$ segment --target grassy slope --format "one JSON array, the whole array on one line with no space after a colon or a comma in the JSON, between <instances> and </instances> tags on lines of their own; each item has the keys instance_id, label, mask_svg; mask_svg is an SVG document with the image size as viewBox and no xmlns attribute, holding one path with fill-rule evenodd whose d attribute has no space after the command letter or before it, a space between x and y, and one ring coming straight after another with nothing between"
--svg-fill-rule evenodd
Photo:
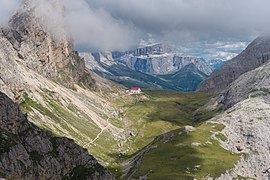
<instances>
[{"instance_id":1,"label":"grassy slope","mask_svg":"<svg viewBox=\"0 0 270 180\"><path fill-rule=\"evenodd\" d=\"M154 90L156 91L145 91L144 94L139 95L135 95L127 101L127 97L125 103L123 102L119 105L126 108L124 112L124 120L126 127L134 132L134 136L130 136L128 141L124 145L125 149L129 149L125 153L125 155L119 158L119 163L124 162L133 156L143 148L153 141L155 137L165 133L179 129L187 125L198 126L204 122L212 117L219 111L218 109L212 112L204 111L196 111L203 106L209 101L212 96L207 94L197 93L189 93L170 91ZM113 166L112 170L115 170L116 166ZM163 159L161 161L161 165L162 163ZM119 169L116 170L119 172Z\"/></svg>"},{"instance_id":2,"label":"grassy slope","mask_svg":"<svg viewBox=\"0 0 270 180\"><path fill-rule=\"evenodd\" d=\"M43 95L46 102L46 108L26 96L25 101L21 104L21 108L26 112L30 112L34 109L43 115L47 116L56 124L67 130L68 134L79 144L87 148L89 152L99 159L104 165L108 165L110 169L114 172L116 176L120 176L121 172L119 170L120 164L131 157L151 142L155 137L165 133L171 133L179 131L180 128L186 125L198 126L203 122L213 116L215 112L209 112L199 111L195 113L196 110L206 104L212 96L211 95L196 93L185 93L170 91L145 91L143 95L122 96L112 102L120 112L117 118L112 117L110 121L118 127L123 127L126 131L127 139L121 142L114 139L105 131L95 143L95 145L89 144L89 140L93 139L100 131L83 112L75 108L72 104L64 106L55 100L50 95L51 92L45 91ZM152 151L144 157L142 165L137 172L136 176L144 175L150 169L154 170L150 178L164 177L172 175L171 177L175 175L182 177L186 177L181 170L174 171L174 166L181 164L191 160L197 163L201 163L203 158L208 158L201 151L218 152L225 154L229 154L219 147L217 143L213 141L213 147L197 149L190 146L180 146L175 149L175 142L179 143L184 142L188 143L194 140L191 135L176 136L177 138L166 144L159 142L159 147L156 152ZM191 153L183 162L180 158L175 161L169 161L170 157L177 156L179 157L188 152L193 152L194 156ZM60 129L52 129L44 123L43 128L50 130L59 136L67 134ZM201 132L203 135L208 136L209 131L213 129L209 128ZM156 168L165 166L169 168L163 168L163 172ZM196 175L200 178L200 174L192 173L192 175ZM213 169L209 174L217 171ZM71 128L71 126L76 128L78 131ZM134 132L131 137L130 132ZM123 120L119 121L120 116ZM201 125L198 129L203 128ZM123 144L119 147L119 143ZM157 166L153 167L154 163ZM204 138L202 136L197 137Z\"/></svg>"},{"instance_id":3,"label":"grassy slope","mask_svg":"<svg viewBox=\"0 0 270 180\"><path fill-rule=\"evenodd\" d=\"M204 123L209 119L213 117L220 110L218 109L211 112L202 110L198 110L208 102L212 96L210 95L198 93L186 93L170 91L145 91L145 94L136 96L136 101L131 102L125 113L125 122L129 122L129 126L135 131L135 136L130 138L129 150L122 161L127 161L139 152L157 136L164 133L170 136L169 140L163 140L156 142L157 148L155 148L145 155L143 157L142 163L134 177L136 178L148 174L150 179L184 179L201 178L209 175L213 177L217 177L222 173L232 168L235 162L239 159L239 155L234 155L220 147L217 141L211 138L212 133L223 130L223 125ZM184 130L180 128L187 125L191 125L197 127L196 131L189 133L178 134ZM227 139L221 134L217 134L216 137L222 140ZM198 147L191 144L194 142L204 144ZM196 168L197 164L201 166Z\"/></svg>"},{"instance_id":4,"label":"grassy slope","mask_svg":"<svg viewBox=\"0 0 270 180\"><path fill-rule=\"evenodd\" d=\"M67 136L75 140L75 142L84 147L88 149L90 153L100 160L101 163L106 164L106 163L114 160L108 155L110 151L116 151L116 142L110 134L106 131L100 135L100 139L99 139L93 144L90 143L96 136L101 130L95 125L88 116L71 104L65 106L61 104L52 98L51 95L52 92L44 91L43 97L46 103L46 107L45 107L31 99L25 93L24 101L20 105L23 112L31 113L33 110L37 111L42 115L48 118L52 122L41 122L39 116L35 116L31 118L41 127L48 130L52 132L57 136Z\"/></svg>"},{"instance_id":5,"label":"grassy slope","mask_svg":"<svg viewBox=\"0 0 270 180\"><path fill-rule=\"evenodd\" d=\"M130 104L130 108L125 112L126 115L124 119L125 122L128 122L127 128L135 131L135 136L131 138L130 153L134 153L133 149L138 150L140 149L152 141L155 137L159 135L181 127L187 125L196 125L195 120L199 119L202 120L208 119L208 117L202 117L207 114L196 115L194 112L200 107L201 107L207 103L211 97L210 95L196 93L185 93L170 91L147 91L142 95L138 95L136 100Z\"/></svg>"},{"instance_id":6,"label":"grassy slope","mask_svg":"<svg viewBox=\"0 0 270 180\"><path fill-rule=\"evenodd\" d=\"M169 140L162 140L155 143L156 148L144 155L142 162L135 176L136 177L142 176L148 174L149 179L192 179L194 178L201 179L206 176L217 177L226 171L234 167L235 162L239 159L239 155L232 154L220 147L218 141L212 138L211 135L215 132L219 132L223 128L222 125L204 123L193 132L181 134L182 130L178 130L168 133ZM199 143L202 145L196 146L191 143ZM221 134L216 138L224 138Z\"/></svg>"}]
</instances>

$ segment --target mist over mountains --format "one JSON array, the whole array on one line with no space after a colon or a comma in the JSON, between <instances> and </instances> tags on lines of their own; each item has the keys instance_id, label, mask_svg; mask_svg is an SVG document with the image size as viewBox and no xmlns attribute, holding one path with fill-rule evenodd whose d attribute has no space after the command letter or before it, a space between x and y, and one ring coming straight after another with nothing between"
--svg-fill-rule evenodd
<instances>
[{"instance_id":1,"label":"mist over mountains","mask_svg":"<svg viewBox=\"0 0 270 180\"><path fill-rule=\"evenodd\" d=\"M64 24L72 35L76 45L80 51L112 51L119 50L123 51L137 47L141 40L147 40L149 34L159 42L164 42L185 47L185 44L200 42L201 46L197 46L200 53L204 55L210 54L215 55L206 44L214 44L218 41L223 42L229 42L236 45L240 42L248 43L256 36L267 32L269 28L267 24L270 15L267 8L270 4L268 0L262 0L258 3L251 0L229 1L215 1L211 0L187 1L182 0L178 1L172 0L166 1L166 6L162 0L156 1L152 0L144 1L128 1L86 0L79 0L75 1L63 0L57 1L64 4L65 9L64 16L60 16L56 11L52 11L54 6L51 0L35 0L35 6L40 6L38 13L45 20L48 27L57 34L57 25ZM1 17L0 22L3 23L7 21L7 17L11 15L21 2L18 0L13 0L9 1L1 0ZM229 47L224 47L213 58L224 56L228 57L232 54L239 53L245 48L234 47L236 52L228 52L231 54L225 54ZM209 52L205 52L208 48Z\"/></svg>"}]
</instances>

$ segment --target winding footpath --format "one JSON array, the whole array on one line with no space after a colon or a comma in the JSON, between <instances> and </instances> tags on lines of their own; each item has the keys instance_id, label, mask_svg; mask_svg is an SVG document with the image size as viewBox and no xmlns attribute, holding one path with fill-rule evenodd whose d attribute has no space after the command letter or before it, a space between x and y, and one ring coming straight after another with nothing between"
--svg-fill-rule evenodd
<instances>
[{"instance_id":1,"label":"winding footpath","mask_svg":"<svg viewBox=\"0 0 270 180\"><path fill-rule=\"evenodd\" d=\"M106 127L102 128L100 132L90 143L94 145L95 145L95 141L97 141L102 133L107 129L110 125L109 121L111 117L108 116L107 121L106 119L107 124ZM104 113L105 114L106 114L105 109L108 104L109 101L106 101L103 106L102 109ZM119 97L122 97L129 96L127 95L129 94L125 94L121 96ZM136 95L136 99L138 103L138 98ZM118 134L122 133L123 132L119 132Z\"/></svg>"},{"instance_id":2,"label":"winding footpath","mask_svg":"<svg viewBox=\"0 0 270 180\"><path fill-rule=\"evenodd\" d=\"M109 127L109 123L110 117L108 117L106 121L107 123L106 127L102 128L100 132L90 143L95 145L94 142L99 139L100 136L104 131L105 130ZM105 109L108 103L108 101L106 101L102 108L102 109L105 115L105 112L106 114Z\"/></svg>"}]
</instances>

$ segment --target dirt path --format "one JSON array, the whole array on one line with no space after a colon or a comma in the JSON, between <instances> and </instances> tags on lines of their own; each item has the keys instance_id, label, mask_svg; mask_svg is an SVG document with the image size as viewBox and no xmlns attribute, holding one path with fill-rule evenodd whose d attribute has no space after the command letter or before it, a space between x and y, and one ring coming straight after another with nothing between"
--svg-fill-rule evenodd
<instances>
[{"instance_id":1,"label":"dirt path","mask_svg":"<svg viewBox=\"0 0 270 180\"><path fill-rule=\"evenodd\" d=\"M110 125L109 121L111 117L108 117L106 121L107 124L106 127L102 128L100 132L90 143L95 145L94 142L98 140L101 134L107 129L108 129L108 128ZM106 101L103 106L102 109L104 114L106 114L105 109L109 102L110 101ZM125 94L121 96L119 97L121 98L126 96L129 94ZM123 132L119 132L118 134L122 133ZM138 99L137 96L136 98Z\"/></svg>"},{"instance_id":2,"label":"dirt path","mask_svg":"<svg viewBox=\"0 0 270 180\"><path fill-rule=\"evenodd\" d=\"M94 144L94 142L98 139L99 139L100 136L104 131L105 130L109 127L109 121L110 117L108 117L107 120L107 126L101 129L101 132L89 143Z\"/></svg>"},{"instance_id":3,"label":"dirt path","mask_svg":"<svg viewBox=\"0 0 270 180\"><path fill-rule=\"evenodd\" d=\"M89 143L94 144L95 141L99 139L100 136L104 131L105 130L109 127L109 123L110 117L108 117L106 121L107 124L106 127L102 128L100 132L100 133ZM108 101L106 101L103 106L102 109L104 114L106 114L105 109L108 104Z\"/></svg>"}]
</instances>

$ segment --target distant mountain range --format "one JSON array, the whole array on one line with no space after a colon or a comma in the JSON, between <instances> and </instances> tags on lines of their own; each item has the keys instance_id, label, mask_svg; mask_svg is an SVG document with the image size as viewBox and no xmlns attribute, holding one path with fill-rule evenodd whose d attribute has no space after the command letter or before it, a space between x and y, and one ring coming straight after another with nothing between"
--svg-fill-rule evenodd
<instances>
[{"instance_id":1,"label":"distant mountain range","mask_svg":"<svg viewBox=\"0 0 270 180\"><path fill-rule=\"evenodd\" d=\"M208 62L211 66L213 69L217 69L221 68L221 66L227 61L225 60L220 58L216 58L214 59L208 61Z\"/></svg>"},{"instance_id":2,"label":"distant mountain range","mask_svg":"<svg viewBox=\"0 0 270 180\"><path fill-rule=\"evenodd\" d=\"M214 69L204 59L178 53L176 51L173 47L163 44L155 44L124 52L79 53L86 61L86 66L98 74L106 78L124 85L128 87L135 86L151 89L168 89L180 91L194 91L200 82L207 78Z\"/></svg>"}]
</instances>

